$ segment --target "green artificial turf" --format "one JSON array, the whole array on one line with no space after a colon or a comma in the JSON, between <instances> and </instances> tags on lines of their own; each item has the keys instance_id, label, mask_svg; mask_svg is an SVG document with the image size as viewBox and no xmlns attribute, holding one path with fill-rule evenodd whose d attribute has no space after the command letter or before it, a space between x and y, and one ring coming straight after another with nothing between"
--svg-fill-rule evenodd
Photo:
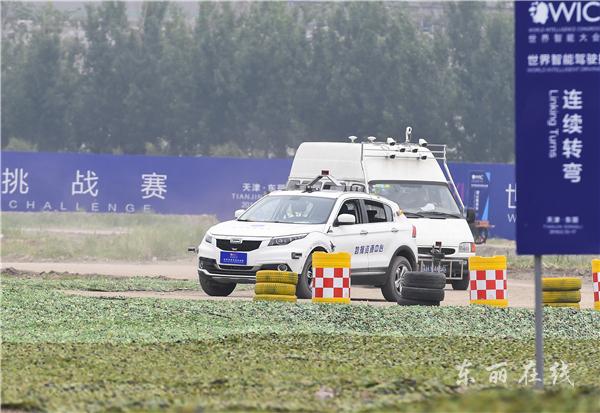
<instances>
[{"instance_id":1,"label":"green artificial turf","mask_svg":"<svg viewBox=\"0 0 600 413\"><path fill-rule=\"evenodd\" d=\"M600 313L589 310L546 309L546 377L550 383L553 363L567 363L572 384L558 383L543 394L517 382L534 354L532 311L525 309L499 309L480 307L387 307L272 303L239 301L200 301L149 299L106 299L65 295L59 288L74 288L57 280L3 276L2 281L2 404L4 408L52 411L309 411L597 411L600 404ZM499 386L490 383L487 367L506 361L507 381ZM469 374L475 381L467 385L459 382L459 365L469 361ZM100 282L93 277L76 280L82 290ZM158 280L139 278L136 287L151 286ZM114 279L113 290L127 287L128 280ZM160 288L172 288L179 281L159 280Z\"/></svg>"}]
</instances>

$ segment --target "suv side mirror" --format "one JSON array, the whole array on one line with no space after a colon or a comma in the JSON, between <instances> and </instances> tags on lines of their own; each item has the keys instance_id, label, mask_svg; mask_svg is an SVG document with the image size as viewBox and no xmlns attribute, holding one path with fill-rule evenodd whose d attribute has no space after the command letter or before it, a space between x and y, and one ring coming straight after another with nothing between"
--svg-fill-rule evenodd
<instances>
[{"instance_id":1,"label":"suv side mirror","mask_svg":"<svg viewBox=\"0 0 600 413\"><path fill-rule=\"evenodd\" d=\"M348 214L341 214L337 217L336 221L336 225L349 225L356 224L356 219L354 215Z\"/></svg>"},{"instance_id":2,"label":"suv side mirror","mask_svg":"<svg viewBox=\"0 0 600 413\"><path fill-rule=\"evenodd\" d=\"M476 213L475 209L471 208L467 208L465 212L465 218L468 224L469 223L470 224L475 222L476 218Z\"/></svg>"},{"instance_id":3,"label":"suv side mirror","mask_svg":"<svg viewBox=\"0 0 600 413\"><path fill-rule=\"evenodd\" d=\"M234 212L234 215L237 220L246 210L244 209L239 209Z\"/></svg>"}]
</instances>

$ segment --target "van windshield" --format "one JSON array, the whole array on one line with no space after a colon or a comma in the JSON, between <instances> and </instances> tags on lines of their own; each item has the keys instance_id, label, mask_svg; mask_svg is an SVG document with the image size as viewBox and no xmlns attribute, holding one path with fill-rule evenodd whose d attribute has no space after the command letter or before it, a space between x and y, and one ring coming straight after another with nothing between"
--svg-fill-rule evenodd
<instances>
[{"instance_id":1,"label":"van windshield","mask_svg":"<svg viewBox=\"0 0 600 413\"><path fill-rule=\"evenodd\" d=\"M326 223L335 202L334 198L315 197L311 196L283 195L273 195L264 197L251 206L238 220L240 221L282 223L301 224L322 224Z\"/></svg>"},{"instance_id":2,"label":"van windshield","mask_svg":"<svg viewBox=\"0 0 600 413\"><path fill-rule=\"evenodd\" d=\"M398 204L408 217L414 216L437 217L452 217L461 218L461 213L447 185L442 183L420 182L384 181L375 181L370 183L370 189L372 193L390 199Z\"/></svg>"}]
</instances>

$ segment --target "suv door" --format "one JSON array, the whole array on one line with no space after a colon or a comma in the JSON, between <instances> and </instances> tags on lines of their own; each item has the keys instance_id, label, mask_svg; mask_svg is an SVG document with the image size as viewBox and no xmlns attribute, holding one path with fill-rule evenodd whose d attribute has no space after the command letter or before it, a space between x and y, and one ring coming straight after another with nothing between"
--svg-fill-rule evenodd
<instances>
[{"instance_id":1,"label":"suv door","mask_svg":"<svg viewBox=\"0 0 600 413\"><path fill-rule=\"evenodd\" d=\"M367 220L366 227L367 232L366 239L366 244L369 245L369 274L375 274L386 273L396 244L394 239L398 230L394 225L394 219L392 209L384 203L374 200L365 199L363 202Z\"/></svg>"},{"instance_id":2,"label":"suv door","mask_svg":"<svg viewBox=\"0 0 600 413\"><path fill-rule=\"evenodd\" d=\"M369 266L368 255L365 251L366 237L368 232L366 228L365 217L362 209L362 205L359 199L349 199L344 201L334 213L334 220L329 234L331 242L334 244L336 253L342 251L352 253L351 263L353 273L361 270L366 272ZM336 221L339 214L350 214L355 216L356 220L356 224L350 225L337 225Z\"/></svg>"}]
</instances>

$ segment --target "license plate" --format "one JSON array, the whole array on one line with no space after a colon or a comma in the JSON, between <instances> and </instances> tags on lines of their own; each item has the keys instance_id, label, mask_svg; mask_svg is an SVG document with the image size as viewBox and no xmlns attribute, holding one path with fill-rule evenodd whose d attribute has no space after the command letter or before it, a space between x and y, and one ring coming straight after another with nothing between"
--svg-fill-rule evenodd
<instances>
[{"instance_id":1,"label":"license plate","mask_svg":"<svg viewBox=\"0 0 600 413\"><path fill-rule=\"evenodd\" d=\"M220 264L235 265L247 265L247 253L237 252L222 251L220 254Z\"/></svg>"},{"instance_id":2,"label":"license plate","mask_svg":"<svg viewBox=\"0 0 600 413\"><path fill-rule=\"evenodd\" d=\"M423 271L426 272L430 272L447 273L447 265L443 265L439 264L434 266L432 262L424 262L422 266Z\"/></svg>"}]
</instances>

